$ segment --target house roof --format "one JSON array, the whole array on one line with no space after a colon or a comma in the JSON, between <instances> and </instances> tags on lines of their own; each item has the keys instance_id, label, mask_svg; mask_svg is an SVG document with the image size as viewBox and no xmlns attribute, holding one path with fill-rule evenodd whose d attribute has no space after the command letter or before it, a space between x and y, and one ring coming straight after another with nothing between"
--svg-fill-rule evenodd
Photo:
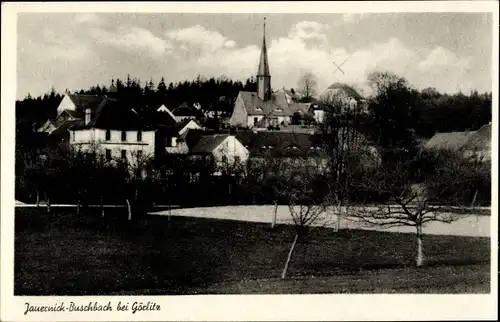
<instances>
[{"instance_id":1,"label":"house roof","mask_svg":"<svg viewBox=\"0 0 500 322\"><path fill-rule=\"evenodd\" d=\"M342 83L336 82L328 87L325 91L326 92L332 90L340 90L344 92L350 97L357 101L364 99L352 86Z\"/></svg>"},{"instance_id":2,"label":"house roof","mask_svg":"<svg viewBox=\"0 0 500 322\"><path fill-rule=\"evenodd\" d=\"M460 149L468 140L475 132L471 131L467 132L455 132L437 133L430 139L425 143L424 147L427 149L450 150L456 151Z\"/></svg>"},{"instance_id":3,"label":"house roof","mask_svg":"<svg viewBox=\"0 0 500 322\"><path fill-rule=\"evenodd\" d=\"M129 106L125 103L121 103L113 99L106 98L106 99L102 101L97 110L95 117L92 118L89 124L82 124L81 122L74 125L71 129L95 128L106 129L125 130L148 129L152 128L151 126L141 120L141 117Z\"/></svg>"},{"instance_id":4,"label":"house roof","mask_svg":"<svg viewBox=\"0 0 500 322\"><path fill-rule=\"evenodd\" d=\"M81 123L83 124L83 121L81 120L68 120L61 122L57 128L48 135L51 136L61 136L66 135L69 129L72 128L73 125Z\"/></svg>"},{"instance_id":5,"label":"house roof","mask_svg":"<svg viewBox=\"0 0 500 322\"><path fill-rule=\"evenodd\" d=\"M481 127L481 128L471 134L468 139L462 147L463 150L491 150L491 123Z\"/></svg>"},{"instance_id":6,"label":"house roof","mask_svg":"<svg viewBox=\"0 0 500 322\"><path fill-rule=\"evenodd\" d=\"M191 153L196 154L212 153L229 135L227 134L215 134L211 135L205 135L201 136L196 144L191 150Z\"/></svg>"},{"instance_id":7,"label":"house roof","mask_svg":"<svg viewBox=\"0 0 500 322\"><path fill-rule=\"evenodd\" d=\"M77 94L67 94L70 99L74 104L75 105L77 114L82 113L84 113L86 109L90 108L91 109L93 113L98 109L101 102L107 98L104 96L97 95Z\"/></svg>"},{"instance_id":8,"label":"house roof","mask_svg":"<svg viewBox=\"0 0 500 322\"><path fill-rule=\"evenodd\" d=\"M184 101L181 105L171 111L176 116L182 117L183 116L199 116L200 114L200 112L195 108L191 106L190 106L185 102Z\"/></svg>"},{"instance_id":9,"label":"house roof","mask_svg":"<svg viewBox=\"0 0 500 322\"><path fill-rule=\"evenodd\" d=\"M316 153L320 145L317 136L306 133L280 132L278 131L261 131L257 132L247 131L240 131L236 133L236 138L250 151L250 155L255 156L263 155L269 152L276 156L302 156L311 155L311 153Z\"/></svg>"},{"instance_id":10,"label":"house roof","mask_svg":"<svg viewBox=\"0 0 500 322\"><path fill-rule=\"evenodd\" d=\"M173 126L176 124L176 120L168 113L154 110L143 110L139 112L139 115L144 125L151 126L149 127L166 126Z\"/></svg>"},{"instance_id":11,"label":"house roof","mask_svg":"<svg viewBox=\"0 0 500 322\"><path fill-rule=\"evenodd\" d=\"M309 108L311 105L311 103L290 103L289 106L292 113L299 112L304 114L308 113L309 109Z\"/></svg>"}]
</instances>

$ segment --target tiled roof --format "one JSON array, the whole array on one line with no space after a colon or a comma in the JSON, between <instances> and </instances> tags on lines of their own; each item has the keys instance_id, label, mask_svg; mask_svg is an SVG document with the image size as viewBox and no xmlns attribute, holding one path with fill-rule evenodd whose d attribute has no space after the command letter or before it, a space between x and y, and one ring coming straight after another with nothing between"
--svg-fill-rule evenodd
<instances>
[{"instance_id":1,"label":"tiled roof","mask_svg":"<svg viewBox=\"0 0 500 322\"><path fill-rule=\"evenodd\" d=\"M342 83L336 82L328 87L325 91L326 92L330 90L341 90L345 92L347 96L348 96L358 101L362 100L363 98L353 87Z\"/></svg>"},{"instance_id":2,"label":"tiled roof","mask_svg":"<svg viewBox=\"0 0 500 322\"><path fill-rule=\"evenodd\" d=\"M292 116L293 113L291 111L286 100L285 94L282 92L273 93L270 100L264 101L258 97L257 92L252 92L240 91L239 95L247 112L248 115L259 115L282 116Z\"/></svg>"},{"instance_id":3,"label":"tiled roof","mask_svg":"<svg viewBox=\"0 0 500 322\"><path fill-rule=\"evenodd\" d=\"M143 124L151 127L162 126L174 126L176 123L175 119L168 113L156 111L157 110L144 110L139 112L139 116L140 116L143 123Z\"/></svg>"},{"instance_id":4,"label":"tiled roof","mask_svg":"<svg viewBox=\"0 0 500 322\"><path fill-rule=\"evenodd\" d=\"M191 149L190 153L197 154L210 153L222 143L229 135L227 134L214 134L212 135L207 135L201 136L195 146Z\"/></svg>"},{"instance_id":5,"label":"tiled roof","mask_svg":"<svg viewBox=\"0 0 500 322\"><path fill-rule=\"evenodd\" d=\"M71 129L94 128L106 129L125 130L148 129L152 127L143 123L139 115L129 106L125 103L121 103L113 99L106 98L99 106L94 117L92 119L90 123L86 125L82 124L75 124Z\"/></svg>"},{"instance_id":6,"label":"tiled roof","mask_svg":"<svg viewBox=\"0 0 500 322\"><path fill-rule=\"evenodd\" d=\"M428 149L449 150L456 151L463 147L468 140L475 132L471 131L467 132L457 132L437 133L430 139L425 143L424 147Z\"/></svg>"},{"instance_id":7,"label":"tiled roof","mask_svg":"<svg viewBox=\"0 0 500 322\"><path fill-rule=\"evenodd\" d=\"M491 123L481 127L481 128L471 134L468 139L462 147L463 150L476 150L483 151L491 149Z\"/></svg>"},{"instance_id":8,"label":"tiled roof","mask_svg":"<svg viewBox=\"0 0 500 322\"><path fill-rule=\"evenodd\" d=\"M76 107L76 113L78 114L85 113L85 110L89 108L91 109L92 113L95 113L99 107L100 103L107 98L104 96L95 95L77 94L67 94L70 99L74 104Z\"/></svg>"},{"instance_id":9,"label":"tiled roof","mask_svg":"<svg viewBox=\"0 0 500 322\"><path fill-rule=\"evenodd\" d=\"M185 116L194 116L196 117L201 115L201 112L195 108L191 106L190 106L185 102L184 101L181 105L171 111L176 116L180 117Z\"/></svg>"},{"instance_id":10,"label":"tiled roof","mask_svg":"<svg viewBox=\"0 0 500 322\"><path fill-rule=\"evenodd\" d=\"M278 131L260 131L255 133L251 131L240 131L236 133L236 137L250 152L250 156L258 156L270 153L276 156L302 156L311 155L311 153L317 153L320 143L317 136L306 133L280 132Z\"/></svg>"}]
</instances>

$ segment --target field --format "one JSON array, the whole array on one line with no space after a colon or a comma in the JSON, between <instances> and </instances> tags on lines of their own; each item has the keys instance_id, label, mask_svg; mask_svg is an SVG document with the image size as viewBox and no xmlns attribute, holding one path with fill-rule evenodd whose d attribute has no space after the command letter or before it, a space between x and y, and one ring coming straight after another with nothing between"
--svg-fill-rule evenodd
<instances>
[{"instance_id":1,"label":"field","mask_svg":"<svg viewBox=\"0 0 500 322\"><path fill-rule=\"evenodd\" d=\"M173 209L172 211L155 209L153 213L159 215L186 216L190 217L244 221L248 222L271 223L274 215L274 206L265 205L251 206L232 206L188 208ZM437 222L432 222L425 225L424 230L425 234L440 235L450 235L465 236L486 237L490 237L490 216L491 210L488 208L476 208L472 209L456 209L458 214L468 214L461 219L449 224ZM383 229L379 227L367 227L355 222L343 219L341 221L341 228L354 229L373 229L381 231L394 232L415 233L415 228L406 226ZM277 217L276 222L279 224L292 224L293 222L287 206L279 205L277 211ZM336 222L335 218L326 214L319 217L313 225L325 227L333 227Z\"/></svg>"},{"instance_id":2,"label":"field","mask_svg":"<svg viewBox=\"0 0 500 322\"><path fill-rule=\"evenodd\" d=\"M490 238L479 237L425 235L425 249L429 263L427 268L413 269L415 242L413 234L348 229L335 234L331 229L316 227L311 230L308 240L297 245L289 269L289 280L278 280L294 234L292 226L278 225L273 231L268 224L202 218L151 216L134 225L111 218L124 209L107 209L107 217L103 219L93 210L80 217L63 208L54 208L50 215L37 208L17 208L16 212L15 243L15 295L150 295L220 293L259 294L289 293L488 293L490 289Z\"/></svg>"}]
</instances>

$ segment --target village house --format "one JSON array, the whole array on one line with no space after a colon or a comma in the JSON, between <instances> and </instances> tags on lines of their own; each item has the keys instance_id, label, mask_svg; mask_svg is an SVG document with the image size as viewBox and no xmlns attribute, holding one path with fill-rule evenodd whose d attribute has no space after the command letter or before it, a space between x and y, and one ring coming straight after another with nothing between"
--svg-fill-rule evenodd
<instances>
[{"instance_id":1,"label":"village house","mask_svg":"<svg viewBox=\"0 0 500 322\"><path fill-rule=\"evenodd\" d=\"M483 161L491 160L491 123L490 123L483 126L476 131L449 132L441 133L437 133L423 145L426 150L449 151L460 153L467 158L474 156Z\"/></svg>"},{"instance_id":2,"label":"village house","mask_svg":"<svg viewBox=\"0 0 500 322\"><path fill-rule=\"evenodd\" d=\"M184 102L176 108L171 111L174 116L175 120L178 122L185 120L193 119L197 119L203 116L203 114L201 110L201 105L197 104L192 105L192 106L185 102Z\"/></svg>"},{"instance_id":3,"label":"village house","mask_svg":"<svg viewBox=\"0 0 500 322\"><path fill-rule=\"evenodd\" d=\"M88 152L95 152L105 156L109 161L113 158L120 158L132 164L138 159L150 157L154 156L155 150L155 130L144 125L140 117L135 110L113 99L105 98L99 105L97 109L93 113L91 108L87 108L85 112L85 117L83 121L78 121L69 128L71 147Z\"/></svg>"},{"instance_id":4,"label":"village house","mask_svg":"<svg viewBox=\"0 0 500 322\"><path fill-rule=\"evenodd\" d=\"M47 133L49 144L62 144L69 148L70 140L68 129L73 125L84 120L86 110L90 109L91 114L95 115L99 106L106 98L106 96L94 95L74 94L66 93L57 108L57 116L53 119L49 119L37 130L38 132Z\"/></svg>"},{"instance_id":5,"label":"village house","mask_svg":"<svg viewBox=\"0 0 500 322\"><path fill-rule=\"evenodd\" d=\"M324 105L329 103L340 102L343 109L337 112L340 113L352 112L359 113L368 113L368 101L355 89L349 85L337 82L329 86L319 97L319 103L315 103L310 105L309 113L313 114L316 122L321 123L323 122L325 113L324 109Z\"/></svg>"}]
</instances>

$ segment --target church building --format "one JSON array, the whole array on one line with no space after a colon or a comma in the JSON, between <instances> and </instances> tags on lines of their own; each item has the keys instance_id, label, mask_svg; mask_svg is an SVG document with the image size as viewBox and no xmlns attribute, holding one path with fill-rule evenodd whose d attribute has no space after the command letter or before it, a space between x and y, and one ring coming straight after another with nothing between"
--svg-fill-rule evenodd
<instances>
[{"instance_id":1,"label":"church building","mask_svg":"<svg viewBox=\"0 0 500 322\"><path fill-rule=\"evenodd\" d=\"M279 126L291 124L293 114L307 109L309 104L292 102L288 99L284 91L278 91L273 93L271 87L271 75L269 69L265 32L265 19L264 22L264 31L263 40L260 58L257 75L257 92L240 91L236 99L232 115L229 122L231 126L250 128L266 128L270 126L276 127Z\"/></svg>"}]
</instances>

